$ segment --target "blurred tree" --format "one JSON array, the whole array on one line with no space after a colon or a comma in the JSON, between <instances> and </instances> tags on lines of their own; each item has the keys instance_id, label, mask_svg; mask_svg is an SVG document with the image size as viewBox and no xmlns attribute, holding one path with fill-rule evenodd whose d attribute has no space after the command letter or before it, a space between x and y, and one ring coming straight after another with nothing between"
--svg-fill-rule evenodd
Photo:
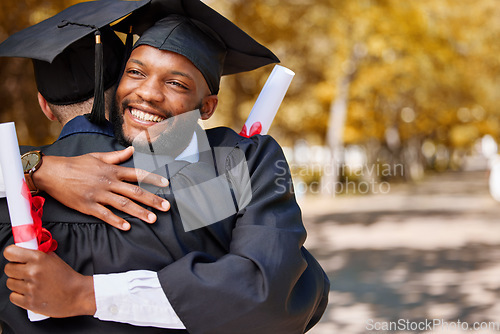
<instances>
[{"instance_id":1,"label":"blurred tree","mask_svg":"<svg viewBox=\"0 0 500 334\"><path fill-rule=\"evenodd\" d=\"M56 138L60 130L58 124L52 123L44 116L39 107L37 100L37 92L31 60L19 58L0 58L0 75L2 79L0 83L0 99L2 103L0 107L0 122L15 122L20 144L37 145L50 143ZM78 1L64 0L3 0L0 4L0 42L12 34L22 29L39 22L53 15Z\"/></svg>"},{"instance_id":2,"label":"blurred tree","mask_svg":"<svg viewBox=\"0 0 500 334\"><path fill-rule=\"evenodd\" d=\"M313 144L326 144L330 110L343 99L346 112L345 127L339 127L337 135L347 145L362 145L368 154L368 162L404 163L415 177L420 174L425 162L434 162L436 155L458 159L469 151L475 141L486 133L500 139L500 111L498 107L500 79L500 8L495 0L460 1L442 0L399 1L395 0L281 0L207 0L208 4L225 15L279 56L283 65L295 71L296 75L270 132L284 145L292 145L299 137ZM49 143L60 129L45 120L36 102L36 91L29 61L21 59L0 59L2 105L0 111L0 121L16 121L20 139L25 144ZM223 78L219 110L207 125L227 125L239 131L272 68L268 66L256 71ZM78 1L62 0L3 0L0 6L0 41L16 31L43 19ZM439 168L454 167L440 159ZM422 149L424 143L427 156L423 156Z\"/></svg>"},{"instance_id":3,"label":"blurred tree","mask_svg":"<svg viewBox=\"0 0 500 334\"><path fill-rule=\"evenodd\" d=\"M209 3L224 12L246 31L277 53L285 65L297 73L270 133L286 145L304 137L313 143L325 143L330 109L344 101L347 113L346 126L340 136L347 145L363 145L368 153L369 165L383 157L389 163L404 163L412 178L421 174L425 160L421 150L424 141L446 150L449 157L460 157L468 151L476 140L486 133L500 139L500 111L498 107L500 75L500 8L495 0L463 1L436 0L414 1L380 0L318 0L312 1L278 0L214 0ZM262 71L227 78L226 82L231 88L227 105L222 105L218 115L228 125L241 124L263 84Z\"/></svg>"}]
</instances>

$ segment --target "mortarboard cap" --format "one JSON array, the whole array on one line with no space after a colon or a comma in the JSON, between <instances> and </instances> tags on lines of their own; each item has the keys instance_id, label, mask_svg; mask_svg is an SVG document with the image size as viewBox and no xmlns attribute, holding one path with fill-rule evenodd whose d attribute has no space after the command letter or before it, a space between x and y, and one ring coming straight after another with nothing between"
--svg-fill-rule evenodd
<instances>
[{"instance_id":1,"label":"mortarboard cap","mask_svg":"<svg viewBox=\"0 0 500 334\"><path fill-rule=\"evenodd\" d=\"M65 63L64 58L69 59L68 55L78 51L87 41L95 47L95 57L85 50L86 57L82 55L77 58L83 62L86 69L93 67L96 73L90 77L96 82L88 82L75 89L80 89L91 85L94 89L94 104L91 115L97 115L96 122L98 123L104 119L104 84L102 76L107 76L115 70L103 70L103 66L109 65L109 61L101 57L105 57L99 31L113 22L127 15L150 2L150 0L132 1L108 0L102 0L79 3L67 8L61 12L37 24L22 30L12 35L0 44L0 57L22 57L34 59L35 72L38 72L37 79L37 84L42 83L43 89L51 100L51 93L54 94L52 101L61 104L65 103L64 99L69 98L66 104L79 100L74 94L75 86L69 84L65 87L66 82L57 82L52 87L50 82L41 82L41 75L47 73L39 61L52 63L58 55L63 54L54 66L67 66L74 70L75 62ZM108 40L117 47L117 40L106 31L102 41ZM90 78L82 74L82 69L76 70L75 80L81 80L84 76L86 81ZM86 40L74 46L64 55L64 51L72 44L82 39ZM89 35L94 39L92 32L96 34L95 42L90 42ZM61 76L60 80L66 80L69 76ZM65 95L65 88L69 89L69 94ZM86 95L82 93L80 100ZM66 71L61 69L60 74ZM113 57L108 51L107 55ZM107 46L103 48L109 50Z\"/></svg>"},{"instance_id":2,"label":"mortarboard cap","mask_svg":"<svg viewBox=\"0 0 500 334\"><path fill-rule=\"evenodd\" d=\"M268 64L279 62L278 58L268 49L259 43L223 16L199 0L152 0L151 3L139 9L113 27L117 31L127 32L131 31L142 36L135 45L149 45L164 50L172 51L181 54L193 62L204 76L212 92L216 94L219 88L220 76L253 70ZM156 21L157 23L151 28Z\"/></svg>"},{"instance_id":3,"label":"mortarboard cap","mask_svg":"<svg viewBox=\"0 0 500 334\"><path fill-rule=\"evenodd\" d=\"M92 97L94 93L95 79L95 66L94 62L95 46L95 35L91 33L70 45L61 53L55 57L51 63L41 60L33 59L34 72L38 90L48 102L58 105L66 105L84 101ZM104 27L100 29L103 51L103 80L102 84L105 91L116 83L121 73L121 69L124 55L124 47L123 43L110 27Z\"/></svg>"},{"instance_id":4,"label":"mortarboard cap","mask_svg":"<svg viewBox=\"0 0 500 334\"><path fill-rule=\"evenodd\" d=\"M135 48L141 45L148 45L158 49L174 52L183 56L190 60L200 71L204 77L212 94L217 94L222 73L222 69L226 55L226 48L224 44L212 30L203 24L179 15L171 15L159 21L152 27L147 30L139 39L134 46Z\"/></svg>"}]
</instances>

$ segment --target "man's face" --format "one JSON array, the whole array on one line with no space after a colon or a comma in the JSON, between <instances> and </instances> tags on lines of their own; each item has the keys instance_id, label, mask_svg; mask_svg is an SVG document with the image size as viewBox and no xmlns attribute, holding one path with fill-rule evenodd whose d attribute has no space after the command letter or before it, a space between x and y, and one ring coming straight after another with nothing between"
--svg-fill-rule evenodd
<instances>
[{"instance_id":1,"label":"man's face","mask_svg":"<svg viewBox=\"0 0 500 334\"><path fill-rule=\"evenodd\" d=\"M139 135L147 139L149 143L154 142L165 132L172 132L177 125L176 118L183 118L176 116L199 108L203 118L209 118L216 105L216 96L210 94L207 83L199 70L185 57L172 52L160 50L146 45L142 45L133 50L125 68L124 73L116 92L116 107L114 111L113 120L114 124L121 124L122 136L125 141L130 143ZM206 117L206 111L207 107L211 111ZM208 102L215 98L215 104Z\"/></svg>"}]
</instances>

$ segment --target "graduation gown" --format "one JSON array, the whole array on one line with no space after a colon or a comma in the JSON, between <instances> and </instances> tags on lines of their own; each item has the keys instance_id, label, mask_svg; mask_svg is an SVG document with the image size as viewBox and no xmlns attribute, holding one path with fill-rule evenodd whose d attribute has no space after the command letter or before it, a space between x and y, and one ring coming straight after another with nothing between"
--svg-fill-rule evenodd
<instances>
[{"instance_id":1,"label":"graduation gown","mask_svg":"<svg viewBox=\"0 0 500 334\"><path fill-rule=\"evenodd\" d=\"M60 244L56 253L75 270L86 275L113 273L142 269L156 271L163 289L176 312L186 326L187 331L134 326L115 322L101 321L90 316L46 320L32 323L27 318L26 311L10 303L3 273L5 258L1 257L0 304L0 319L4 333L212 333L222 334L267 333L278 334L302 333L318 322L326 307L329 288L329 281L321 267L302 245L306 236L300 210L290 189L290 174L280 147L271 137L258 135L245 139L228 128L216 128L205 131L211 149L200 153L199 162L192 164L174 161L165 167L159 166L159 173L164 169L170 180L170 189L148 188L166 198L172 205L167 213L155 211L158 217L157 222L151 225L118 212L130 222L133 228L124 233L93 217L82 214L64 206L45 194L43 224ZM182 220L175 194L175 186L206 181L200 170L212 168L217 175L230 174L245 160L251 187L251 196L241 205L239 180L231 179L229 183L235 209L233 214L217 222L189 230ZM48 155L74 156L91 152L123 149L112 137L95 134L77 134L59 140L41 150ZM0 245L2 249L13 242L6 202L4 198L0 203ZM123 165L133 166L132 159Z\"/></svg>"}]
</instances>

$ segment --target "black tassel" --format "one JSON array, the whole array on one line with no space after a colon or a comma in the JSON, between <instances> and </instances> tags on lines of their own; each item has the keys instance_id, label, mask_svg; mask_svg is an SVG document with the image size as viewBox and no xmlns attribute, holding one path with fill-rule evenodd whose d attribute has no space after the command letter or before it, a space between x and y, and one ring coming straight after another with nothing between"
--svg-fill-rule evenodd
<instances>
[{"instance_id":1,"label":"black tassel","mask_svg":"<svg viewBox=\"0 0 500 334\"><path fill-rule=\"evenodd\" d=\"M94 96L94 100L92 110L90 115L89 120L95 124L100 125L104 124L106 120L105 113L105 104L103 80L103 47L101 41L101 35L98 29L95 33L96 40L95 49L95 79Z\"/></svg>"},{"instance_id":2,"label":"black tassel","mask_svg":"<svg viewBox=\"0 0 500 334\"><path fill-rule=\"evenodd\" d=\"M126 38L125 48L126 60L124 61L127 61L130 56L132 50L133 44L133 39L132 26L130 26L129 31Z\"/></svg>"}]
</instances>

